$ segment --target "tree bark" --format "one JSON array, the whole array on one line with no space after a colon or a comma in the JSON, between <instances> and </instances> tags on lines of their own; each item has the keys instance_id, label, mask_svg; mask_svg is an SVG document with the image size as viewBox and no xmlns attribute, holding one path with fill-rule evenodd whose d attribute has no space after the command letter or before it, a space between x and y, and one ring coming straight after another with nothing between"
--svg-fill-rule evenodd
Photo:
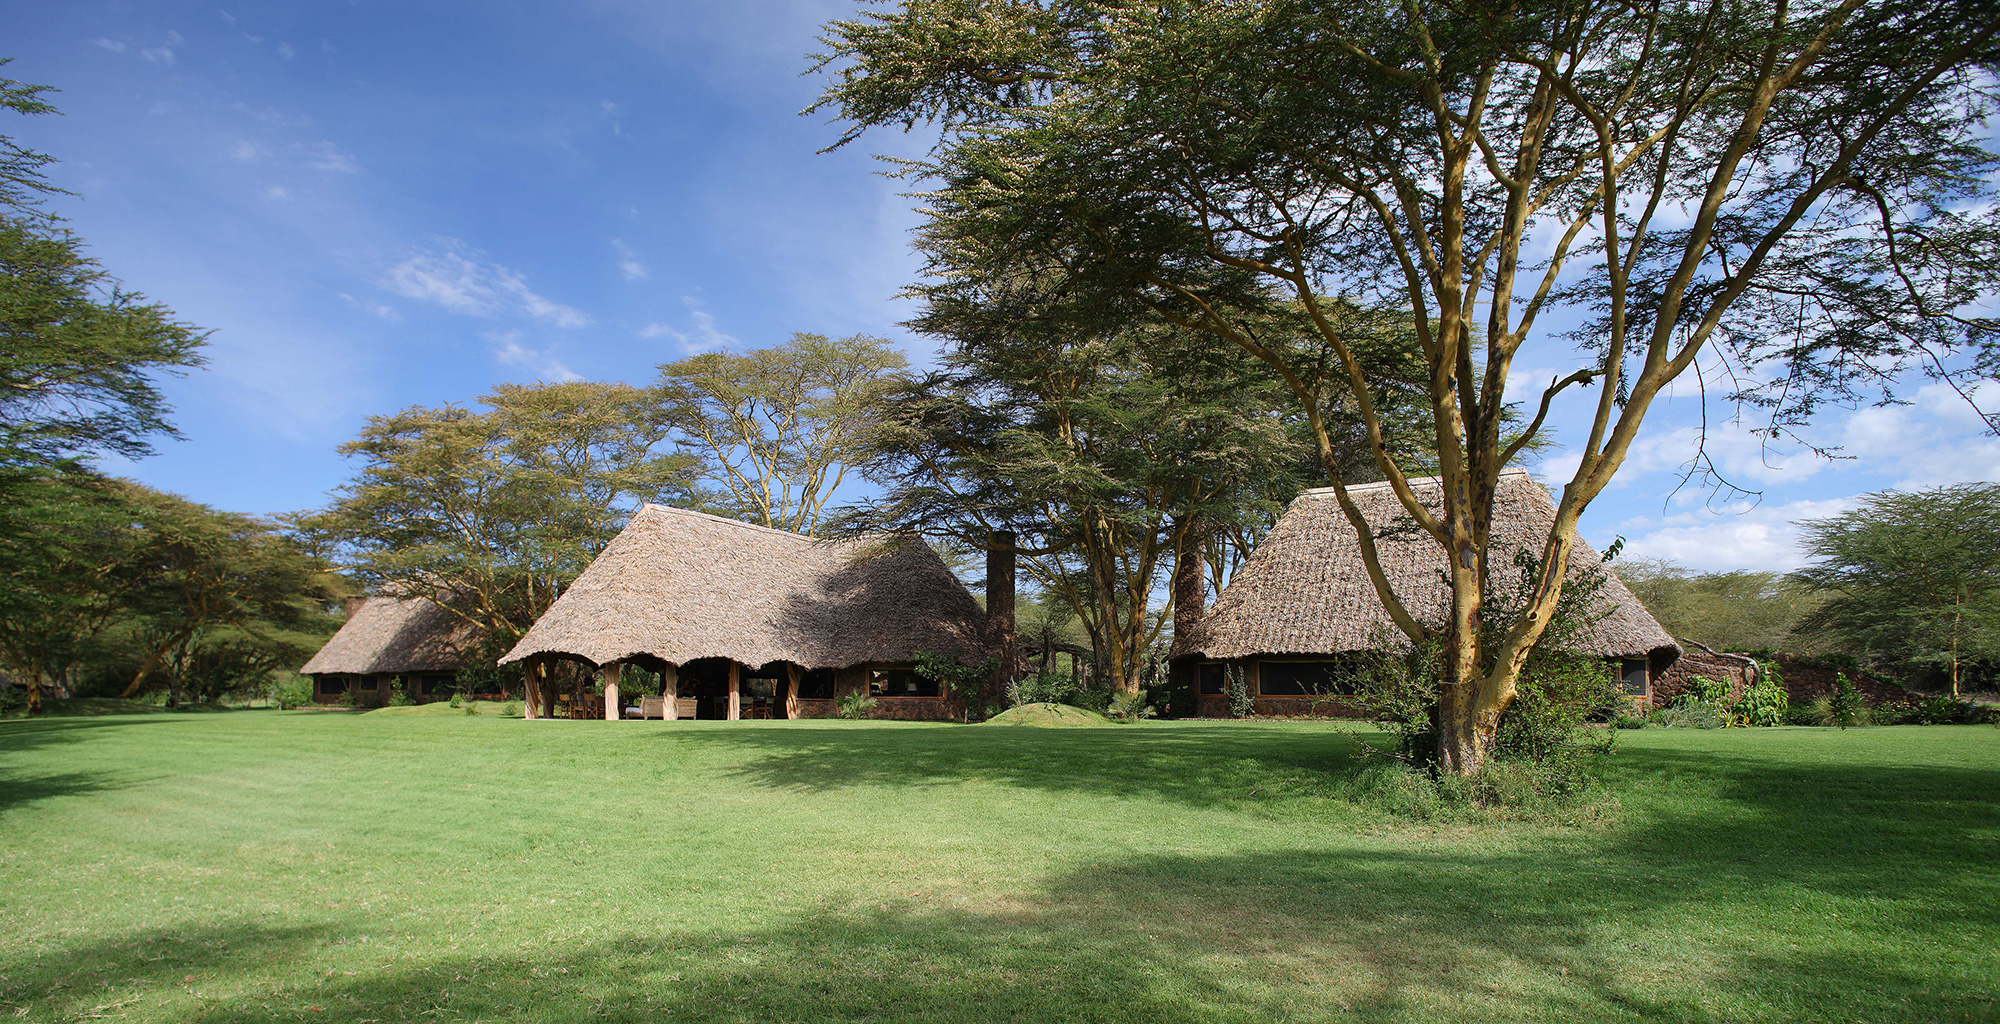
<instances>
[{"instance_id":1,"label":"tree bark","mask_svg":"<svg viewBox=\"0 0 2000 1024\"><path fill-rule=\"evenodd\" d=\"M598 671L603 687L604 695L603 716L606 721L619 721L622 717L622 708L620 704L620 687L621 667L619 663L614 661L599 667Z\"/></svg>"},{"instance_id":2,"label":"tree bark","mask_svg":"<svg viewBox=\"0 0 2000 1024\"><path fill-rule=\"evenodd\" d=\"M741 666L732 660L729 665L728 676L728 683L727 720L735 721L740 719L740 688Z\"/></svg>"},{"instance_id":3,"label":"tree bark","mask_svg":"<svg viewBox=\"0 0 2000 1024\"><path fill-rule=\"evenodd\" d=\"M678 665L668 664L663 667L661 674L662 684L662 696L664 700L663 720L678 720L677 702L678 698Z\"/></svg>"}]
</instances>

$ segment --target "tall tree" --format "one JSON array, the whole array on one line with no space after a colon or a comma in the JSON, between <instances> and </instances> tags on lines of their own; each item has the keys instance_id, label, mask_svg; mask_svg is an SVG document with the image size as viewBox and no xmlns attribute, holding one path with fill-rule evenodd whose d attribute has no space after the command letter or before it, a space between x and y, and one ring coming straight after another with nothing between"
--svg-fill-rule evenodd
<instances>
[{"instance_id":1,"label":"tall tree","mask_svg":"<svg viewBox=\"0 0 2000 1024\"><path fill-rule=\"evenodd\" d=\"M818 532L829 502L868 444L874 421L868 411L875 396L902 382L908 361L888 340L861 334L833 340L819 334L799 333L781 345L740 354L710 352L660 367L656 392L680 446L704 457L700 480L710 492L707 502L746 521L808 534Z\"/></svg>"},{"instance_id":2,"label":"tall tree","mask_svg":"<svg viewBox=\"0 0 2000 1024\"><path fill-rule=\"evenodd\" d=\"M1955 697L1959 692L1962 666L1971 659L1989 660L2000 655L2000 484L1968 484L1911 492L1884 492L1868 496L1859 507L1831 518L1804 520L1805 548L1813 563L1795 572L1793 577L1829 598L1800 624L1803 632L1826 630L1891 670L1926 665L1941 668Z\"/></svg>"},{"instance_id":3,"label":"tall tree","mask_svg":"<svg viewBox=\"0 0 2000 1024\"><path fill-rule=\"evenodd\" d=\"M1790 431L1819 405L1892 389L1905 369L1961 387L2000 368L2000 327L1978 310L2000 270L1991 155L1979 127L1991 105L2000 23L1985 0L1574 0L1553 4L1276 0L1135 5L1114 2L910 0L899 8L829 25L822 65L835 71L820 103L849 124L836 146L873 127L941 123L943 142L909 172L935 181L920 239L935 277L980 281L1055 269L1110 308L1144 307L1282 369L1251 325L1268 316L1272 287L1300 305L1347 371L1377 469L1447 563L1452 599L1443 621L1419 621L1387 579L1362 514L1346 495L1330 435L1317 441L1380 602L1412 642L1443 644L1439 757L1453 771L1480 769L1527 658L1558 608L1581 515L1623 463L1654 400L1712 345L1754 372L1736 397L1767 407L1769 431ZM1485 620L1496 481L1564 390L1600 387L1527 601ZM1343 295L1401 303L1421 346L1443 507L1426 507L1379 429L1381 389L1327 309ZM1511 371L1548 320L1584 320L1579 368L1542 388L1527 430L1510 442L1501 429Z\"/></svg>"},{"instance_id":4,"label":"tall tree","mask_svg":"<svg viewBox=\"0 0 2000 1024\"><path fill-rule=\"evenodd\" d=\"M366 582L398 593L426 597L499 637L518 637L610 540L643 501L685 499L691 460L667 449L666 431L650 392L623 384L573 382L504 387L481 399L487 409L417 407L371 420L360 436L340 449L361 462L356 478L339 491L331 507L292 520L304 543L328 550Z\"/></svg>"},{"instance_id":5,"label":"tall tree","mask_svg":"<svg viewBox=\"0 0 2000 1024\"><path fill-rule=\"evenodd\" d=\"M89 646L109 625L141 578L134 565L140 539L134 512L120 484L69 464L59 467L0 465L7 500L0 503L0 663L27 691L29 714L40 713L49 686L67 684L88 653Z\"/></svg>"},{"instance_id":6,"label":"tall tree","mask_svg":"<svg viewBox=\"0 0 2000 1024\"><path fill-rule=\"evenodd\" d=\"M883 422L866 472L886 493L844 515L842 526L908 530L984 548L995 530L1015 534L1026 569L1038 586L1077 614L1114 685L1130 693L1139 686L1146 658L1170 621L1172 588L1163 605L1156 596L1163 574L1201 557L1209 541L1269 520L1297 490L1300 470L1311 450L1283 411L1282 384L1260 368L1225 359L1170 328L1097 334L1044 308L1042 319L1010 319L989 334L973 322L929 318L919 326L959 340L944 369L883 396L879 406Z\"/></svg>"},{"instance_id":7,"label":"tall tree","mask_svg":"<svg viewBox=\"0 0 2000 1024\"><path fill-rule=\"evenodd\" d=\"M135 697L163 666L169 683L169 705L179 704L190 665L202 656L208 641L227 630L229 647L245 654L274 646L288 649L280 636L315 619L318 606L342 596L345 587L325 563L305 552L273 522L225 512L132 483L122 487L137 531L127 568L133 582L120 603L121 616L131 619L143 656L121 696Z\"/></svg>"}]
</instances>

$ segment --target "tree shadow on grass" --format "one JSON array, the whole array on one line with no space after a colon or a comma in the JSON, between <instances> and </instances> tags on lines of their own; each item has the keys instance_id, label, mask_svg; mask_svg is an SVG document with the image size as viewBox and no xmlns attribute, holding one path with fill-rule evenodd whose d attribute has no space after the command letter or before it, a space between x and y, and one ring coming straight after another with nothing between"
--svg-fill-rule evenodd
<instances>
[{"instance_id":1,"label":"tree shadow on grass","mask_svg":"<svg viewBox=\"0 0 2000 1024\"><path fill-rule=\"evenodd\" d=\"M1196 807L1217 806L1250 798L1324 793L1334 780L1351 769L1355 735L1335 726L1302 730L1294 726L1268 728L1249 723L1111 727L1083 730L983 727L874 729L797 721L758 728L693 731L662 737L662 741L754 751L752 759L729 773L749 786L811 794L862 786L926 787L981 782L1056 793L1151 797Z\"/></svg>"},{"instance_id":2,"label":"tree shadow on grass","mask_svg":"<svg viewBox=\"0 0 2000 1024\"><path fill-rule=\"evenodd\" d=\"M5 964L0 999L55 1020L123 1000L132 1017L223 1024L301 1017L311 1020L910 1021L1143 1021L1167 1024L1282 1020L1639 1020L1706 1024L1728 1020L1954 1021L1990 1019L1990 979L1947 974L1901 950L1861 951L1708 943L1686 962L1657 962L1675 915L1701 912L1703 894L1676 886L1588 888L1575 865L1553 865L1543 853L1273 850L1218 857L1157 855L1057 876L1033 895L979 906L928 904L917 898L780 915L761 925L577 939L575 929L480 953L332 945L352 928L266 929L252 922L131 936L47 953L31 964ZM1647 946L1628 941L1643 924Z\"/></svg>"},{"instance_id":3,"label":"tree shadow on grass","mask_svg":"<svg viewBox=\"0 0 2000 1024\"><path fill-rule=\"evenodd\" d=\"M0 771L0 816L27 804L48 799L109 791L126 787L133 783L112 773L100 772L71 772L34 775L16 772Z\"/></svg>"}]
</instances>

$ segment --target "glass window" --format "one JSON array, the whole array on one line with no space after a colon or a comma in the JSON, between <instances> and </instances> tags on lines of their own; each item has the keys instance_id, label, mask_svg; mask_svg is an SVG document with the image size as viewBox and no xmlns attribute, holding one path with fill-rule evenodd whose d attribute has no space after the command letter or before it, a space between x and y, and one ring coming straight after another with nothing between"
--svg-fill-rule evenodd
<instances>
[{"instance_id":1,"label":"glass window","mask_svg":"<svg viewBox=\"0 0 2000 1024\"><path fill-rule=\"evenodd\" d=\"M739 692L742 697L767 699L772 697L778 692L779 680L772 677L746 675L740 678Z\"/></svg>"},{"instance_id":2,"label":"glass window","mask_svg":"<svg viewBox=\"0 0 2000 1024\"><path fill-rule=\"evenodd\" d=\"M799 699L831 700L835 695L835 672L831 669L817 669L803 672L798 693Z\"/></svg>"},{"instance_id":3,"label":"glass window","mask_svg":"<svg viewBox=\"0 0 2000 1024\"><path fill-rule=\"evenodd\" d=\"M1648 682L1648 662L1644 659L1626 659L1622 661L1620 683L1623 693L1633 696L1644 696L1649 693Z\"/></svg>"},{"instance_id":4,"label":"glass window","mask_svg":"<svg viewBox=\"0 0 2000 1024\"><path fill-rule=\"evenodd\" d=\"M335 695L345 691L346 687L344 678L338 677L319 676L316 680L317 693Z\"/></svg>"},{"instance_id":5,"label":"glass window","mask_svg":"<svg viewBox=\"0 0 2000 1024\"><path fill-rule=\"evenodd\" d=\"M1226 666L1220 663L1200 665L1198 671L1198 692L1202 695L1223 695L1226 691Z\"/></svg>"},{"instance_id":6,"label":"glass window","mask_svg":"<svg viewBox=\"0 0 2000 1024\"><path fill-rule=\"evenodd\" d=\"M940 688L936 681L921 677L911 668L876 668L868 670L870 696L895 698L908 697L940 697Z\"/></svg>"},{"instance_id":7,"label":"glass window","mask_svg":"<svg viewBox=\"0 0 2000 1024\"><path fill-rule=\"evenodd\" d=\"M1262 661L1260 665L1258 691L1261 696L1310 696L1352 694L1357 692L1356 681L1347 666L1333 661L1297 662Z\"/></svg>"}]
</instances>

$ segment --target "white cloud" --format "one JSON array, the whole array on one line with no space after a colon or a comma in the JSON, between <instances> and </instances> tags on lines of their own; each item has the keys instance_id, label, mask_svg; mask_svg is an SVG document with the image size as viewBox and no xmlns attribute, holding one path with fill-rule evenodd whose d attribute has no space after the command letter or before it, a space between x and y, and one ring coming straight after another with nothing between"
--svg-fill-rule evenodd
<instances>
[{"instance_id":1,"label":"white cloud","mask_svg":"<svg viewBox=\"0 0 2000 1024\"><path fill-rule=\"evenodd\" d=\"M384 304L370 302L346 293L339 293L339 297L357 309L370 313L384 320L392 322L399 322L401 318L400 313L392 307Z\"/></svg>"},{"instance_id":2,"label":"white cloud","mask_svg":"<svg viewBox=\"0 0 2000 1024\"><path fill-rule=\"evenodd\" d=\"M649 275L649 268L639 259L636 251L619 239L613 239L610 244L619 257L619 266L626 281L643 279Z\"/></svg>"},{"instance_id":3,"label":"white cloud","mask_svg":"<svg viewBox=\"0 0 2000 1024\"><path fill-rule=\"evenodd\" d=\"M274 201L288 201L291 197L289 190L282 186L274 184L266 187L264 193L267 199Z\"/></svg>"},{"instance_id":4,"label":"white cloud","mask_svg":"<svg viewBox=\"0 0 2000 1024\"><path fill-rule=\"evenodd\" d=\"M125 42L106 38L98 38L93 41L95 45L112 53L124 53L128 47Z\"/></svg>"},{"instance_id":5,"label":"white cloud","mask_svg":"<svg viewBox=\"0 0 2000 1024\"><path fill-rule=\"evenodd\" d=\"M1800 549L1798 520L1833 516L1858 506L1858 499L1802 500L1774 506L1755 506L1743 501L1715 511L1705 507L1658 520L1658 528L1627 540L1624 553L1634 557L1663 558L1699 571L1761 570L1786 571L1797 567L1805 561ZM1623 525L1637 525L1639 521L1632 520Z\"/></svg>"},{"instance_id":6,"label":"white cloud","mask_svg":"<svg viewBox=\"0 0 2000 1024\"><path fill-rule=\"evenodd\" d=\"M247 140L238 140L231 146L230 155L235 160L248 162L257 160L267 155L267 151L262 146Z\"/></svg>"},{"instance_id":7,"label":"white cloud","mask_svg":"<svg viewBox=\"0 0 2000 1024\"><path fill-rule=\"evenodd\" d=\"M689 340L689 335L664 323L652 322L639 329L636 333L638 337L649 340L664 337L670 338L685 345Z\"/></svg>"},{"instance_id":8,"label":"white cloud","mask_svg":"<svg viewBox=\"0 0 2000 1024\"><path fill-rule=\"evenodd\" d=\"M287 42L280 42L277 47L277 52L283 59L290 60L294 57L295 52L292 46Z\"/></svg>"},{"instance_id":9,"label":"white cloud","mask_svg":"<svg viewBox=\"0 0 2000 1024\"><path fill-rule=\"evenodd\" d=\"M1643 434L1634 442L1620 474L1625 481L1650 472L1686 473L1699 453L1704 454L1727 482L1743 486L1801 482L1828 466L1829 460L1790 444L1769 441L1730 421L1703 429L1695 424L1669 430Z\"/></svg>"},{"instance_id":10,"label":"white cloud","mask_svg":"<svg viewBox=\"0 0 2000 1024\"><path fill-rule=\"evenodd\" d=\"M530 289L521 275L499 264L478 262L453 249L415 255L391 268L383 286L396 294L438 304L451 312L490 319L522 317L565 329L583 328L591 322L586 313L548 299Z\"/></svg>"},{"instance_id":11,"label":"white cloud","mask_svg":"<svg viewBox=\"0 0 2000 1024\"><path fill-rule=\"evenodd\" d=\"M1989 433L1977 410L1955 391L1942 383L1918 388L1909 405L1864 408L1849 416L1840 437L1844 452L1866 463L1876 463L1896 477L1895 487L1903 489L1932 487L1955 483L2000 480L2000 440ZM1989 386L1971 392L1980 409L1992 407L2000 389Z\"/></svg>"},{"instance_id":12,"label":"white cloud","mask_svg":"<svg viewBox=\"0 0 2000 1024\"><path fill-rule=\"evenodd\" d=\"M301 146L308 166L314 169L328 172L350 174L358 173L360 169L354 157L339 151L331 141L320 141Z\"/></svg>"},{"instance_id":13,"label":"white cloud","mask_svg":"<svg viewBox=\"0 0 2000 1024\"><path fill-rule=\"evenodd\" d=\"M529 348L521 343L522 331L482 331L482 337L493 345L496 360L503 364L521 367L534 372L540 380L563 382L579 380L583 378L545 350Z\"/></svg>"},{"instance_id":14,"label":"white cloud","mask_svg":"<svg viewBox=\"0 0 2000 1024\"><path fill-rule=\"evenodd\" d=\"M173 65L177 59L173 48L183 42L183 38L177 31L168 31L161 46L145 48L140 51L143 58L152 63L164 65Z\"/></svg>"},{"instance_id":15,"label":"white cloud","mask_svg":"<svg viewBox=\"0 0 2000 1024\"><path fill-rule=\"evenodd\" d=\"M717 329L713 315L700 307L698 300L691 296L683 296L683 302L688 306L693 324L694 341L688 347L698 351L724 348L737 343L738 339Z\"/></svg>"}]
</instances>

